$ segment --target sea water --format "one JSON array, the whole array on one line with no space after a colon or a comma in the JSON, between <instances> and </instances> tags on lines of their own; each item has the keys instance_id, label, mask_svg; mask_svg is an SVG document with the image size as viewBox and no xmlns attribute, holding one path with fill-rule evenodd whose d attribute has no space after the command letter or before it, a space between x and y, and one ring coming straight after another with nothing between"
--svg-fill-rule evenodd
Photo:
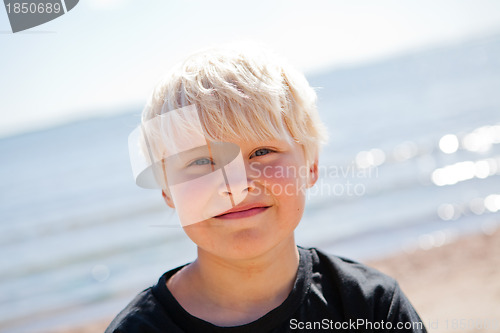
<instances>
[{"instance_id":1,"label":"sea water","mask_svg":"<svg viewBox=\"0 0 500 333\"><path fill-rule=\"evenodd\" d=\"M471 232L490 232L497 227L500 216L500 38L494 37L422 52L368 65L310 75L307 79L317 88L319 111L330 132L330 141L322 150L320 159L321 173L319 181L310 192L304 217L297 231L297 243L306 246L316 246L330 253L361 259L417 247L428 248L445 244L461 234ZM76 323L114 315L139 291L153 284L163 272L194 259L196 251L164 204L159 191L144 190L135 186L128 160L127 136L139 124L140 110L125 110L121 115L85 120L45 130L0 139L0 328L10 332L42 331L61 324Z\"/></svg>"}]
</instances>

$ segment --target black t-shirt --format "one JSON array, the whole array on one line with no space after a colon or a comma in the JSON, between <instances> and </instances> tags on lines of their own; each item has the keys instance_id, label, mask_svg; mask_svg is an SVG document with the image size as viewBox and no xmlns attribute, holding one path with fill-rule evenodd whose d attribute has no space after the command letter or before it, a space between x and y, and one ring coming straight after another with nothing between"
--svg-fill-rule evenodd
<instances>
[{"instance_id":1,"label":"black t-shirt","mask_svg":"<svg viewBox=\"0 0 500 333\"><path fill-rule=\"evenodd\" d=\"M359 263L335 256L328 256L314 248L306 249L299 247L300 260L297 276L292 291L283 303L262 317L245 325L229 327L220 327L193 316L183 309L173 296L166 286L166 281L183 266L174 269L164 274L156 285L141 292L125 309L120 312L107 329L105 333L136 332L197 332L238 333L342 331L369 332L426 332L421 320L399 287L395 280L373 269Z\"/></svg>"}]
</instances>

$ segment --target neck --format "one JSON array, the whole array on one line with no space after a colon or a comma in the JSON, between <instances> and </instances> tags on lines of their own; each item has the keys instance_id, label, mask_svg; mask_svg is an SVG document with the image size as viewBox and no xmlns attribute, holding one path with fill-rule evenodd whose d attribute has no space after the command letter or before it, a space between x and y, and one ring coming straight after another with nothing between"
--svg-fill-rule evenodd
<instances>
[{"instance_id":1,"label":"neck","mask_svg":"<svg viewBox=\"0 0 500 333\"><path fill-rule=\"evenodd\" d=\"M219 257L198 248L198 259L174 276L167 285L181 305L189 312L195 316L221 326L232 326L244 324L257 319L278 306L286 299L293 287L299 265L299 256L293 235L268 251L251 259L237 260Z\"/></svg>"}]
</instances>

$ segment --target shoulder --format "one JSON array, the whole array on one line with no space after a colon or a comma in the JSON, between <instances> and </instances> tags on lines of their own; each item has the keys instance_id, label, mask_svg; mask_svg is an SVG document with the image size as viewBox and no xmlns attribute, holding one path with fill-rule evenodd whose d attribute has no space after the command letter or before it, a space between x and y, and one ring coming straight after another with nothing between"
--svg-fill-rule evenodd
<instances>
[{"instance_id":1,"label":"shoulder","mask_svg":"<svg viewBox=\"0 0 500 333\"><path fill-rule=\"evenodd\" d=\"M137 295L114 319L104 333L147 332L181 332L178 327L173 318L174 316L170 308L171 304L168 303L169 295L166 285L166 280L183 266L181 266L167 272L161 276L157 284L152 287L146 289Z\"/></svg>"},{"instance_id":2,"label":"shoulder","mask_svg":"<svg viewBox=\"0 0 500 333\"><path fill-rule=\"evenodd\" d=\"M328 299L342 309L344 320L362 318L373 321L410 322L421 322L420 318L400 288L396 280L375 269L355 261L334 255L328 255L314 248L302 249L309 252L312 260L312 289L321 290L323 298Z\"/></svg>"},{"instance_id":3,"label":"shoulder","mask_svg":"<svg viewBox=\"0 0 500 333\"><path fill-rule=\"evenodd\" d=\"M335 283L344 288L349 287L350 292L356 291L369 297L386 295L391 296L398 287L396 280L373 268L353 260L333 255L327 254L315 248L303 249L309 251L311 255L313 266L313 273L320 275L329 282Z\"/></svg>"},{"instance_id":4,"label":"shoulder","mask_svg":"<svg viewBox=\"0 0 500 333\"><path fill-rule=\"evenodd\" d=\"M148 331L151 320L155 318L157 313L162 311L161 307L156 300L152 292L152 288L148 288L137 295L114 319L104 333L138 332Z\"/></svg>"}]
</instances>

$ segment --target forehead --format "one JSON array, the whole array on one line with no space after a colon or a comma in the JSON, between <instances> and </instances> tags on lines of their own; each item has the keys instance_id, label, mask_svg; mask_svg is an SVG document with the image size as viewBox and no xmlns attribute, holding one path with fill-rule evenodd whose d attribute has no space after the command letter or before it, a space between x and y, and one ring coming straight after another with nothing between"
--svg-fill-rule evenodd
<instances>
[{"instance_id":1,"label":"forehead","mask_svg":"<svg viewBox=\"0 0 500 333\"><path fill-rule=\"evenodd\" d=\"M288 126L283 118L279 107L268 106L264 107L249 102L244 105L235 105L222 108L213 108L208 105L199 106L199 120L205 135L210 141L246 141L259 142L273 140L291 140L292 136L288 130Z\"/></svg>"},{"instance_id":2,"label":"forehead","mask_svg":"<svg viewBox=\"0 0 500 333\"><path fill-rule=\"evenodd\" d=\"M155 159L161 159L171 155L209 144L209 142L225 142L232 143L238 146L244 151L263 146L284 150L293 147L296 143L282 122L278 125L270 120L260 119L260 122L244 116L239 119L235 113L225 113L226 118L208 117L206 112L201 111L194 105L185 107L160 114L146 122L143 127L148 145L143 145L144 148L150 149ZM220 112L216 115L221 116Z\"/></svg>"},{"instance_id":3,"label":"forehead","mask_svg":"<svg viewBox=\"0 0 500 333\"><path fill-rule=\"evenodd\" d=\"M262 139L253 139L247 140L249 139L233 138L227 138L222 142L227 142L232 143L240 147L242 151L250 150L255 148L264 147L271 148L280 149L284 150L293 148L293 141L292 143L286 140L280 138Z\"/></svg>"}]
</instances>

